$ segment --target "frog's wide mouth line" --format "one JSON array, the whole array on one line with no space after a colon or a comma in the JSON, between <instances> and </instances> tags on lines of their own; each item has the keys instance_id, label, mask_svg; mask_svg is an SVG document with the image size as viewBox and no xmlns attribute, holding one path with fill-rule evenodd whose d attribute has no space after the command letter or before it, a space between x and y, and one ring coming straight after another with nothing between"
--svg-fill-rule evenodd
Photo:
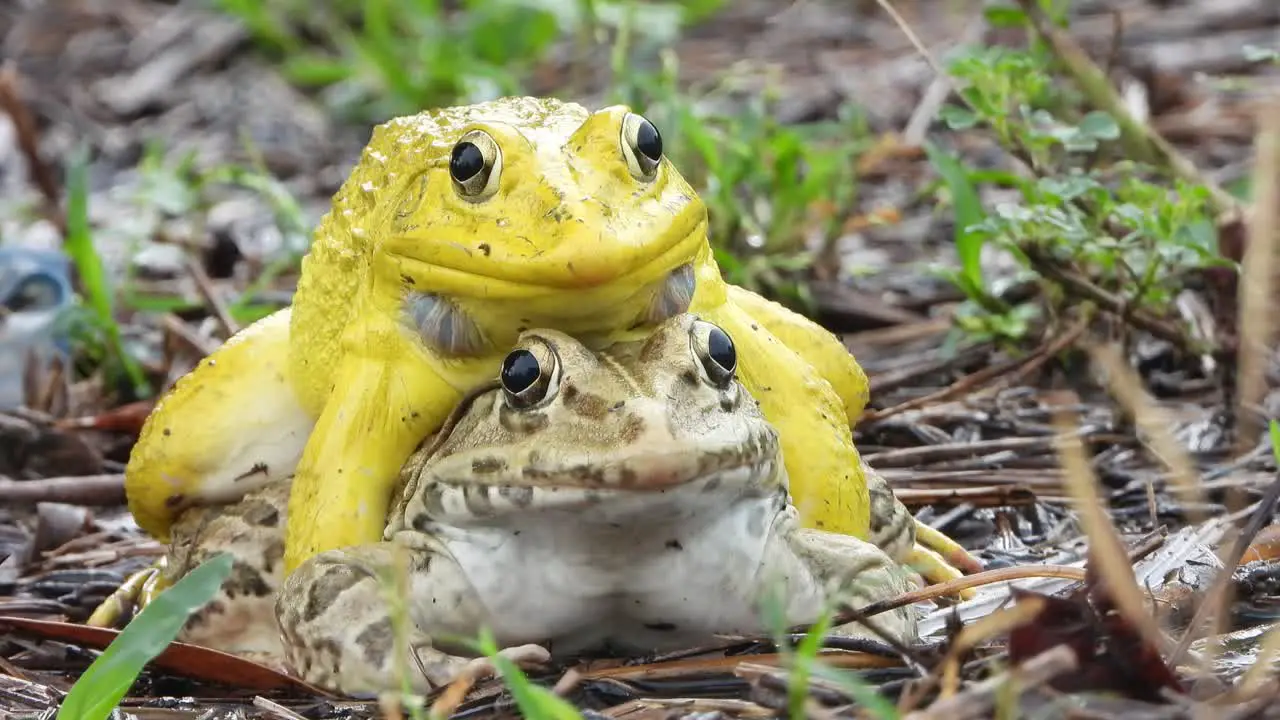
<instances>
[{"instance_id":1,"label":"frog's wide mouth line","mask_svg":"<svg viewBox=\"0 0 1280 720\"><path fill-rule=\"evenodd\" d=\"M452 245L463 253L453 262L437 256L429 259L397 249L395 239L389 240L385 256L397 264L398 275L412 278L435 293L453 297L489 300L526 299L548 293L558 293L567 290L619 294L619 302L628 299L638 289L629 280L640 279L642 284L656 281L698 255L700 246L706 242L707 222L705 218L694 222L687 233L676 234L673 242L660 244L636 258L638 263L628 267L623 263L616 264L620 269L585 282L568 267L552 269L542 265L532 269L530 261L477 260L478 252L458 244Z\"/></svg>"},{"instance_id":2,"label":"frog's wide mouth line","mask_svg":"<svg viewBox=\"0 0 1280 720\"><path fill-rule=\"evenodd\" d=\"M780 485L775 479L784 466L777 457L766 457L753 462L712 469L663 485L648 485L633 487L585 487L581 484L557 484L554 480L538 485L519 485L435 482L422 489L427 513L433 521L452 522L558 510L582 510L594 508L630 508L641 511L647 505L658 505L656 499L664 496L668 502L687 505L700 497L718 505L732 497L768 496L777 492Z\"/></svg>"}]
</instances>

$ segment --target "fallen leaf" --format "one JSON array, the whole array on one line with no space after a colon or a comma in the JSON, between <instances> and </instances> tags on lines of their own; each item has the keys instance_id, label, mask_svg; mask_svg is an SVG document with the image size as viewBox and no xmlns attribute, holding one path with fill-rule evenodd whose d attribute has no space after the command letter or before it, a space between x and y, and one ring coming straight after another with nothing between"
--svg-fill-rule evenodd
<instances>
[{"instance_id":1,"label":"fallen leaf","mask_svg":"<svg viewBox=\"0 0 1280 720\"><path fill-rule=\"evenodd\" d=\"M257 692L291 689L331 698L336 696L285 673L234 655L186 643L174 642L149 664L176 675L201 681L222 684ZM120 632L116 630L71 623L7 616L0 616L0 627L31 636L64 642L99 650L105 649Z\"/></svg>"}]
</instances>

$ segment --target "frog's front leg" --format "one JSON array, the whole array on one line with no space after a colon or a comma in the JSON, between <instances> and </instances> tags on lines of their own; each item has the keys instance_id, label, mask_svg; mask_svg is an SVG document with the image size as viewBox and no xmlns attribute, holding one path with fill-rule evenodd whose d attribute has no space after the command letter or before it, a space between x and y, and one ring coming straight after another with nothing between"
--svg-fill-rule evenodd
<instances>
[{"instance_id":1,"label":"frog's front leg","mask_svg":"<svg viewBox=\"0 0 1280 720\"><path fill-rule=\"evenodd\" d=\"M449 640L471 639L488 620L483 604L456 560L427 534L399 533L394 540L324 552L301 564L286 581L275 604L290 667L305 681L357 698L400 689L402 676L416 692L424 694L451 682L464 672L486 669L487 659L449 653L444 647ZM405 575L404 624L397 628L390 602L397 560ZM520 664L547 662L550 654L538 645L522 645L504 649L503 654ZM395 542L403 545L398 554Z\"/></svg>"},{"instance_id":2,"label":"frog's front leg","mask_svg":"<svg viewBox=\"0 0 1280 720\"><path fill-rule=\"evenodd\" d=\"M779 519L766 545L757 595L761 602L767 597L782 599L789 624L814 623L824 610L839 611L843 605L857 608L896 597L917 588L918 580L877 546L849 535L799 527L794 511ZM875 616L872 623L892 639L905 644L913 644L918 637L916 609L908 605ZM840 636L879 639L878 635L859 622L853 622L833 629L833 633Z\"/></svg>"},{"instance_id":3,"label":"frog's front leg","mask_svg":"<svg viewBox=\"0 0 1280 720\"><path fill-rule=\"evenodd\" d=\"M335 375L334 387L313 430L294 477L286 533L285 569L287 574L311 556L330 549L376 542L382 537L391 496L400 470L417 444L435 430L462 396L430 366L409 352L400 353L400 361L349 351Z\"/></svg>"}]
</instances>

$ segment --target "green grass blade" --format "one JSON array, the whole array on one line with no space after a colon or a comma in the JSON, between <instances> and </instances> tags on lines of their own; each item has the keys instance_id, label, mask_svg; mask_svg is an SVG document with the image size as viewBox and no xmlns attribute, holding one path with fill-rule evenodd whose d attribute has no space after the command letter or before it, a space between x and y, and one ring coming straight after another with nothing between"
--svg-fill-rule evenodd
<instances>
[{"instance_id":1,"label":"green grass blade","mask_svg":"<svg viewBox=\"0 0 1280 720\"><path fill-rule=\"evenodd\" d=\"M201 565L154 599L117 637L95 660L73 686L58 711L57 720L105 720L132 686L145 665L161 653L176 637L190 615L210 601L232 570L233 558L228 554L222 554Z\"/></svg>"},{"instance_id":2,"label":"green grass blade","mask_svg":"<svg viewBox=\"0 0 1280 720\"><path fill-rule=\"evenodd\" d=\"M97 321L105 331L112 350L140 398L150 395L149 385L139 365L124 347L119 328L114 319L112 293L101 260L94 246L88 215L88 149L82 145L74 153L68 168L66 221L68 227L63 249L75 265L86 300Z\"/></svg>"},{"instance_id":3,"label":"green grass blade","mask_svg":"<svg viewBox=\"0 0 1280 720\"><path fill-rule=\"evenodd\" d=\"M549 690L531 682L514 662L500 654L495 640L491 632L486 627L480 634L477 644L479 648L494 664L520 710L522 716L528 720L581 720L582 715L572 704Z\"/></svg>"},{"instance_id":4,"label":"green grass blade","mask_svg":"<svg viewBox=\"0 0 1280 720\"><path fill-rule=\"evenodd\" d=\"M955 216L955 245L961 264L962 276L970 287L964 289L968 292L984 292L980 264L981 250L986 240L981 233L970 231L970 227L983 221L985 214L976 190L964 167L957 158L930 142L926 142L924 146L928 159L947 185L952 197Z\"/></svg>"}]
</instances>

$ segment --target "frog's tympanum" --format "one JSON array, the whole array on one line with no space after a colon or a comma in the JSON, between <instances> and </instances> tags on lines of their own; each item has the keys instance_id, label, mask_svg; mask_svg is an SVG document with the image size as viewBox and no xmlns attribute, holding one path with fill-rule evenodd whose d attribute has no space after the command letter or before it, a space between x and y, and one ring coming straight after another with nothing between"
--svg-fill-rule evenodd
<instances>
[{"instance_id":1,"label":"frog's tympanum","mask_svg":"<svg viewBox=\"0 0 1280 720\"><path fill-rule=\"evenodd\" d=\"M381 540L323 552L305 561L282 583L281 544L288 480L275 481L217 512L203 508L185 511L175 525L168 569L178 576L212 554L231 551L238 561L220 596L188 624L182 639L281 663L309 682L346 694L365 695L399 688L402 671L419 692L446 684L475 659L462 642L488 627L505 653L526 662L601 650L626 653L662 651L712 642L717 634L766 634L766 603L776 598L791 624L808 623L840 602L859 607L915 588L920 579L879 547L852 536L805 528L789 495L779 436L735 375L743 356L732 337L718 326L685 313L663 322L650 336L595 352L556 330L527 330L491 374L500 376L464 397L439 431L412 454L395 484ZM910 605L873 617L876 627L900 642L916 638L916 611ZM875 484L872 503L910 539L910 516L882 482ZM836 634L875 637L864 625L854 623L836 628ZM398 570L403 614L391 610ZM911 545L892 541L899 555Z\"/></svg>"},{"instance_id":2,"label":"frog's tympanum","mask_svg":"<svg viewBox=\"0 0 1280 720\"><path fill-rule=\"evenodd\" d=\"M867 377L836 337L808 319L723 281L708 244L706 206L664 155L660 132L643 117L617 105L592 113L575 104L532 98L510 98L400 118L380 125L316 232L291 306L241 331L174 386L149 417L126 469L128 505L142 528L164 541L180 510L235 500L274 480L293 476L285 558L287 572L320 551L376 541L381 536L398 470L421 438L437 430L460 400L486 379L525 328L549 328L572 334L593 349L643 337L664 320L691 310L735 337L742 381L778 432L802 525L869 539L874 533L868 484L849 430L867 400ZM972 562L959 546L936 533L920 537L959 566ZM916 559L932 558L931 580L960 573L921 546Z\"/></svg>"}]
</instances>

